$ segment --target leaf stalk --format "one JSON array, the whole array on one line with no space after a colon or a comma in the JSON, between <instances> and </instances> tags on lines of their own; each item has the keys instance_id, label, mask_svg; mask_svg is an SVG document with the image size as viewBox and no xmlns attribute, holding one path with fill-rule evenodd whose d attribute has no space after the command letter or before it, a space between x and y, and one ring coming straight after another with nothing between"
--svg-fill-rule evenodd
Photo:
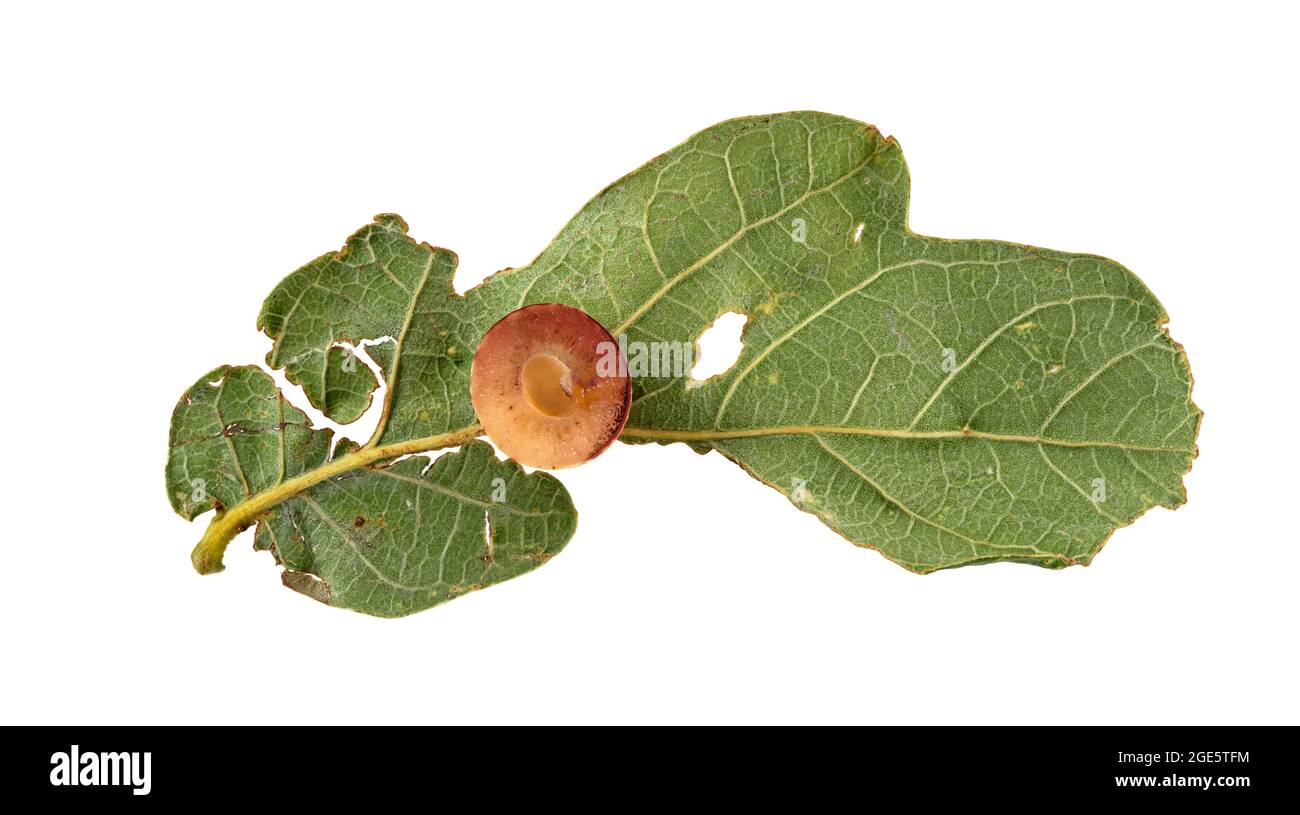
<instances>
[{"instance_id":1,"label":"leaf stalk","mask_svg":"<svg viewBox=\"0 0 1300 815\"><path fill-rule=\"evenodd\" d=\"M386 459L460 445L482 434L481 425L475 424L441 434L384 445L369 444L351 453L330 461L319 467L282 482L273 488L263 491L220 513L213 519L192 553L192 564L201 575L215 573L224 570L222 559L228 544L239 534L251 526L265 513L276 505L297 495L319 482L352 470L370 466Z\"/></svg>"}]
</instances>

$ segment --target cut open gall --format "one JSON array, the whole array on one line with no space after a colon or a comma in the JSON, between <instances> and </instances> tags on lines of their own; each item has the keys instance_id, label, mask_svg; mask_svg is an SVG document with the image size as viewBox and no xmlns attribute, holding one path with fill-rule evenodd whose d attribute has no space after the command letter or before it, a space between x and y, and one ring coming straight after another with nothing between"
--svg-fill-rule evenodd
<instances>
[{"instance_id":1,"label":"cut open gall","mask_svg":"<svg viewBox=\"0 0 1300 815\"><path fill-rule=\"evenodd\" d=\"M601 324L581 310L560 304L547 303L527 306L509 313L486 332L478 347L471 369L471 401L486 434L504 454L524 465L545 469L573 467L595 457L613 442L626 422L631 400L631 384L619 346Z\"/></svg>"}]
</instances>

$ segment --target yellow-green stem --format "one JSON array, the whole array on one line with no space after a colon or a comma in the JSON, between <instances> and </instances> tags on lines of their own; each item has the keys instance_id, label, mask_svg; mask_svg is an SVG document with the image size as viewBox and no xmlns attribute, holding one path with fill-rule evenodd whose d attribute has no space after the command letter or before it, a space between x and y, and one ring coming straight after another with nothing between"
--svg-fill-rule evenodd
<instances>
[{"instance_id":1,"label":"yellow-green stem","mask_svg":"<svg viewBox=\"0 0 1300 815\"><path fill-rule=\"evenodd\" d=\"M264 513L276 505L297 495L317 483L345 472L364 467L386 459L459 445L480 435L483 429L477 424L442 434L385 445L367 446L328 462L319 467L287 480L272 488L257 494L219 514L210 524L191 555L194 568L201 574L215 573L223 569L222 559L225 549L233 538L253 524Z\"/></svg>"}]
</instances>

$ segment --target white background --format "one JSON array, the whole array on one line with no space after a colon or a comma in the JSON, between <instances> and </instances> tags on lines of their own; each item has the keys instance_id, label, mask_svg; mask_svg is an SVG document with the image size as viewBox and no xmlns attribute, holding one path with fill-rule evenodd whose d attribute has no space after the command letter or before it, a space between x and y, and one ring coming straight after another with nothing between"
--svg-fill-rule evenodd
<instances>
[{"instance_id":1,"label":"white background","mask_svg":"<svg viewBox=\"0 0 1300 815\"><path fill-rule=\"evenodd\" d=\"M1 13L0 252L9 352L0 407L6 461L0 579L0 722L715 722L1298 723L1295 352L1298 22L1283 5L1079 3L1072 11L1036 4L987 7L800 3L643 3L564 10L552 4L336 5L11 4ZM1111 256L1136 271L1169 309L1171 335L1187 346L1205 419L1185 508L1154 511L1116 534L1092 567L1053 572L1017 565L981 566L919 577L847 542L716 454L700 457L683 447L623 446L562 477L582 515L571 545L543 570L395 622L327 608L280 587L271 558L237 539L219 576L198 577L188 559L206 519L188 524L170 512L162 485L169 413L182 390L215 364L261 362L270 342L253 328L260 301L283 276L386 210L404 214L415 237L459 252L461 291L498 268L526 264L598 189L700 129L732 116L812 108L869 121L901 140L912 172L914 230L944 237L990 237Z\"/></svg>"}]
</instances>

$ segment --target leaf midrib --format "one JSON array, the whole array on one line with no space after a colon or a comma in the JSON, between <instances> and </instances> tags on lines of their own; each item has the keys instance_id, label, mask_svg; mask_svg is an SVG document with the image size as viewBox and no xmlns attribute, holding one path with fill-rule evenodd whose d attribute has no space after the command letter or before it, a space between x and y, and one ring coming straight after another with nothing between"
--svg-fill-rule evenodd
<instances>
[{"instance_id":1,"label":"leaf midrib","mask_svg":"<svg viewBox=\"0 0 1300 815\"><path fill-rule=\"evenodd\" d=\"M997 442L1039 444L1053 446L1082 448L1107 447L1137 452L1194 454L1195 449L1132 444L1117 441L1084 439L1064 439L1037 435L1003 434L964 428L956 430L918 431L899 428L883 428L848 425L782 425L769 427L684 430L626 427L620 437L668 442L690 442L791 435L859 435L908 440L970 439Z\"/></svg>"},{"instance_id":2,"label":"leaf midrib","mask_svg":"<svg viewBox=\"0 0 1300 815\"><path fill-rule=\"evenodd\" d=\"M220 571L223 567L221 561L225 548L234 537L254 523L260 515L282 502L299 495L314 485L334 476L388 459L464 444L482 433L481 425L475 424L441 434L384 445L367 445L251 496L246 500L220 513L212 521L192 553L192 561L197 571L204 574Z\"/></svg>"},{"instance_id":3,"label":"leaf midrib","mask_svg":"<svg viewBox=\"0 0 1300 815\"><path fill-rule=\"evenodd\" d=\"M395 344L385 397L376 427L365 447L369 448L377 444L386 429L400 381L399 376L400 365L407 337L420 299L426 286L437 255L437 249L430 252L419 282L416 286L414 292L409 292L410 301L400 333L394 340Z\"/></svg>"}]
</instances>

